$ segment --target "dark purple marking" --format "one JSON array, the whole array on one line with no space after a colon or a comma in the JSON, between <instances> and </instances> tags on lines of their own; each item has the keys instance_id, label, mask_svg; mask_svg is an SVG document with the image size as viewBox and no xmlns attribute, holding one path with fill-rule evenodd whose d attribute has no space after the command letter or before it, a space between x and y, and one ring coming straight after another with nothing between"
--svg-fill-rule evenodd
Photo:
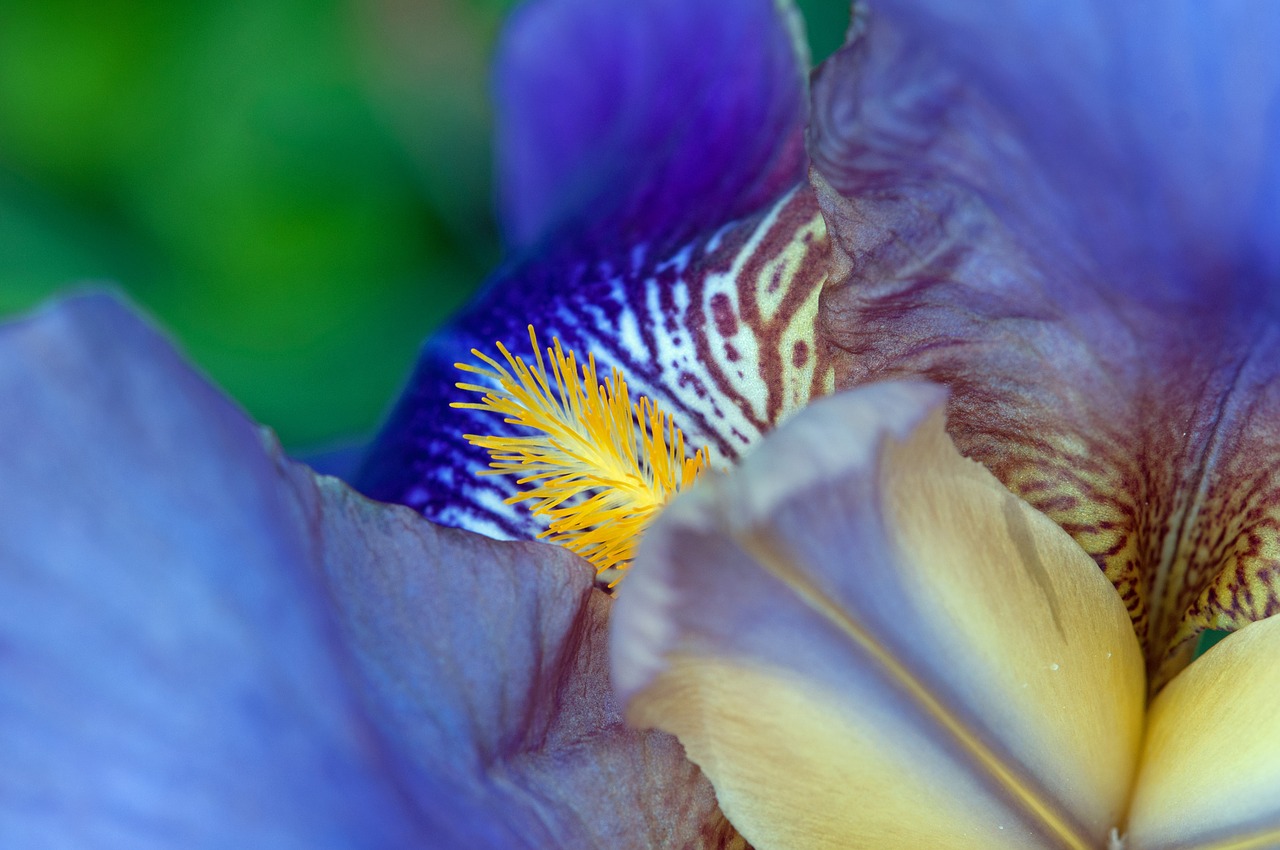
<instances>
[{"instance_id":1,"label":"dark purple marking","mask_svg":"<svg viewBox=\"0 0 1280 850\"><path fill-rule=\"evenodd\" d=\"M781 268L775 268L770 278L770 281L765 292L774 293L782 286L782 272Z\"/></svg>"},{"instance_id":2,"label":"dark purple marking","mask_svg":"<svg viewBox=\"0 0 1280 850\"><path fill-rule=\"evenodd\" d=\"M711 297L709 304L717 332L723 337L730 337L736 334L738 329L738 321L733 309L731 299L725 293L717 293Z\"/></svg>"},{"instance_id":3,"label":"dark purple marking","mask_svg":"<svg viewBox=\"0 0 1280 850\"><path fill-rule=\"evenodd\" d=\"M798 369L803 367L808 361L809 352L807 343L803 340L799 340L794 343L792 354L792 363L794 367Z\"/></svg>"}]
</instances>

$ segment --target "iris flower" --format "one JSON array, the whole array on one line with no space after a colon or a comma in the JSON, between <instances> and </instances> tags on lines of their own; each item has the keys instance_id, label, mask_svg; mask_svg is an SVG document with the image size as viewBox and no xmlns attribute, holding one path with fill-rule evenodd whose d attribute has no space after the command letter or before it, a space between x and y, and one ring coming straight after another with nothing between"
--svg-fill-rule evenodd
<instances>
[{"instance_id":1,"label":"iris flower","mask_svg":"<svg viewBox=\"0 0 1280 850\"><path fill-rule=\"evenodd\" d=\"M0 331L0 434L6 446L0 479L0 845L18 848L404 848L725 847L733 840L707 783L670 736L624 728L608 683L605 625L610 607L585 560L548 544L496 541L429 523L407 508L375 503L283 456L271 438L181 360L164 338L111 297L92 294L55 304Z\"/></svg>"},{"instance_id":2,"label":"iris flower","mask_svg":"<svg viewBox=\"0 0 1280 850\"><path fill-rule=\"evenodd\" d=\"M538 847L907 847L1254 848L1280 844L1280 723L1275 712L1274 517L1271 282L1280 277L1280 172L1275 169L1280 20L1264 6L889 2L856 9L850 44L818 73L810 116L794 9L774 0L535 0L516 12L498 53L499 177L509 258L474 305L433 341L355 482L378 503L294 463L128 310L102 295L66 301L0 331L0 501L0 843L17 846ZM527 323L614 368L670 415L713 467L657 516L614 603L579 556L529 539L541 530L509 476L476 477L486 450L462 437L504 427L484 410L448 408L465 351L523 340ZM1188 647L1204 626L1239 630L1187 667Z\"/></svg>"},{"instance_id":3,"label":"iris flower","mask_svg":"<svg viewBox=\"0 0 1280 850\"><path fill-rule=\"evenodd\" d=\"M1280 846L1280 628L1277 607L1276 283L1280 280L1280 52L1280 15L1264 4L956 3L884 0L856 19L852 40L816 77L810 145L814 178L834 252L819 319L841 387L861 387L807 409L726 479L713 480L671 505L643 542L615 618L615 676L633 721L674 731L711 778L727 815L757 847L1265 848ZM1207 627L1235 631L1188 667L1197 636Z\"/></svg>"},{"instance_id":4,"label":"iris flower","mask_svg":"<svg viewBox=\"0 0 1280 850\"><path fill-rule=\"evenodd\" d=\"M677 421L690 447L708 449L710 466L726 466L781 419L830 387L834 372L816 338L818 301L830 251L815 195L806 182L807 57L796 9L778 0L541 0L517 9L501 41L497 60L499 217L509 256L478 297L442 331L427 341L412 379L353 481L372 498L410 505L434 521L504 538L533 538L545 525L524 506L503 503L519 491L511 476L476 477L490 462L486 449L459 439L459 434L494 434L503 424L486 411L449 409L463 398L455 365L473 349L494 354L495 342L530 360L528 325L543 339L622 371L633 394L654 400Z\"/></svg>"},{"instance_id":5,"label":"iris flower","mask_svg":"<svg viewBox=\"0 0 1280 850\"><path fill-rule=\"evenodd\" d=\"M946 423L964 461L941 438L940 395L919 385L871 391L798 416L794 428L733 476L676 499L643 543L615 625L615 674L634 721L674 732L710 776L730 819L758 846L1107 846L1244 848L1280 845L1280 728L1267 706L1280 685L1268 671L1280 658L1272 622L1278 577L1273 288L1280 275L1280 118L1280 17L1264 5L993 3L888 0L856 6L850 43L817 74L809 136L812 180L832 247L816 320L816 353L841 389L892 379L927 379L948 388ZM697 326L700 317L644 311L663 282L642 272L638 285L615 268L583 279L631 310L609 314L605 329ZM383 445L427 447L411 421L418 399L407 395ZM448 518L466 523L502 515L502 505L479 495ZM1188 669L1197 639L1206 628L1239 631ZM445 371L428 351L414 393ZM682 414L680 394L659 382L653 393ZM668 349L656 335L641 351L661 365ZM406 480L424 472L399 462Z\"/></svg>"},{"instance_id":6,"label":"iris flower","mask_svg":"<svg viewBox=\"0 0 1280 850\"><path fill-rule=\"evenodd\" d=\"M1061 528L1004 488L984 467L960 455L944 432L945 390L931 383L877 383L817 402L787 423L728 476L713 476L666 508L647 534L621 590L613 623L614 675L631 722L672 731L710 778L726 816L756 848L1015 848L1244 850L1280 846L1280 618L1263 619L1232 634L1176 676L1148 706L1143 652L1121 597L1092 560Z\"/></svg>"},{"instance_id":7,"label":"iris flower","mask_svg":"<svg viewBox=\"0 0 1280 850\"><path fill-rule=\"evenodd\" d=\"M595 587L588 562L550 544L500 541L430 523L409 508L376 503L294 462L179 356L162 336L111 295L94 294L57 302L0 330L0 599L0 840L4 847L722 848L743 846L716 806L711 786L669 734L625 728L609 683L605 632L612 600ZM702 240L712 317L728 327L737 271L727 266L746 237L768 244L783 295L808 252L772 232L779 220L821 228L812 193L792 201L803 181L804 74L793 12L768 0L647 3L539 0L517 12L503 40L497 70L506 222L514 266L547 257L543 273L577 303L607 313L610 301L571 279L574 266L677 254L690 239ZM745 348L740 368L762 387L743 402L774 410L799 404L808 393L784 400L793 373ZM781 334L813 335L814 298L769 307ZM710 380L694 353L703 343L688 336L680 380ZM526 307L551 303L517 285L498 301ZM609 233L623 255L595 251ZM581 202L613 216L586 220ZM761 383L759 361L778 378ZM450 424L448 442L467 445Z\"/></svg>"},{"instance_id":8,"label":"iris flower","mask_svg":"<svg viewBox=\"0 0 1280 850\"><path fill-rule=\"evenodd\" d=\"M1072 534L1119 589L1145 648L1156 688L1185 664L1204 628L1232 630L1278 611L1280 476L1275 341L1280 259L1280 56L1271 46L1280 34L1280 15L1266 3L1197 4L1013 3L967 4L906 0L875 5L860 36L824 68L815 84L812 144L815 180L836 254L823 317L842 387L903 376L922 376L950 387L949 430L960 449Z\"/></svg>"}]
</instances>

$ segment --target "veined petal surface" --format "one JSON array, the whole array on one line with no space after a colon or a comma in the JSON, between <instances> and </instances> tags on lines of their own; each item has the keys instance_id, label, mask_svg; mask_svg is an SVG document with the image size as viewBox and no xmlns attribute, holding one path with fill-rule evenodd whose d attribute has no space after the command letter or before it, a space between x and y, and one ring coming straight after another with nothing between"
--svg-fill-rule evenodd
<instances>
[{"instance_id":1,"label":"veined petal surface","mask_svg":"<svg viewBox=\"0 0 1280 850\"><path fill-rule=\"evenodd\" d=\"M886 0L868 5L852 40L818 75L810 140L814 177L833 242L833 273L820 320L835 348L839 386L903 377L923 377L950 387L949 429L959 448L1071 533L1121 591L1160 685L1189 658L1196 634L1206 627L1232 629L1280 610L1280 324L1276 283L1280 275L1280 124L1280 10L1268 3L947 3L928 0Z\"/></svg>"},{"instance_id":2,"label":"veined petal surface","mask_svg":"<svg viewBox=\"0 0 1280 850\"><path fill-rule=\"evenodd\" d=\"M60 302L0 332L0 538L0 846L64 848L441 848L445 850L684 846L718 848L733 840L704 780L671 738L624 729L606 682L604 624L609 607L585 562L556 547L498 542L432 525L404 507L377 505L287 460L237 408L186 365L161 336L109 297L97 295Z\"/></svg>"},{"instance_id":3,"label":"veined petal surface","mask_svg":"<svg viewBox=\"0 0 1280 850\"><path fill-rule=\"evenodd\" d=\"M1145 686L1141 653L1122 603L1093 563L1061 529L1014 497L980 466L959 456L943 431L943 390L921 383L888 383L855 390L810 405L763 442L731 475L706 478L669 506L645 537L614 616L612 648L616 683L631 722L672 731L711 779L727 816L756 847L1101 848L1123 815L1140 742Z\"/></svg>"},{"instance_id":4,"label":"veined petal surface","mask_svg":"<svg viewBox=\"0 0 1280 850\"><path fill-rule=\"evenodd\" d=\"M486 452L463 441L462 434L508 435L515 431L490 414L447 407L462 398L454 363L469 359L472 347L492 354L497 341L528 357L528 324L549 344L553 335L583 358L593 352L603 372L620 367L634 395L647 395L674 416L691 449L708 445L716 465L726 464L781 418L830 386L832 372L814 331L829 247L814 196L804 183L808 61L792 4L773 0L535 0L514 13L497 60L501 211L511 254L474 302L426 345L409 384L355 479L358 489L377 498L410 505L433 520L502 537L530 537L542 528L525 507L502 504L516 487L507 476L475 477L490 462Z\"/></svg>"},{"instance_id":5,"label":"veined petal surface","mask_svg":"<svg viewBox=\"0 0 1280 850\"><path fill-rule=\"evenodd\" d=\"M1280 713L1277 709L1277 694L1280 690L1280 618L1273 617L1247 626L1223 640L1174 678L1156 699L1149 713L1147 735L1130 816L1127 849L1147 850L1255 850L1280 846Z\"/></svg>"}]
</instances>

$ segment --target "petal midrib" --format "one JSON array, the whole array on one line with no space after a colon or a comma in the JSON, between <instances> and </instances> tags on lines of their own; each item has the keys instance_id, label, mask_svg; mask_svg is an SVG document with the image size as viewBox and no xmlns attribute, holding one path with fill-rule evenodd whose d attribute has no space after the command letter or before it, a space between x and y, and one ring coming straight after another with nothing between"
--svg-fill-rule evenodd
<instances>
[{"instance_id":1,"label":"petal midrib","mask_svg":"<svg viewBox=\"0 0 1280 850\"><path fill-rule=\"evenodd\" d=\"M937 726L950 739L992 778L1005 795L1050 837L1071 850L1096 850L1095 842L1081 834L1080 830L1048 800L1043 797L1012 767L1008 765L959 719L948 710L944 701L940 699L884 646L858 623L829 601L821 591L790 565L800 560L792 553L785 551L766 529L755 528L740 532L741 546L772 575L788 587L806 604L857 645L884 670Z\"/></svg>"},{"instance_id":2,"label":"petal midrib","mask_svg":"<svg viewBox=\"0 0 1280 850\"><path fill-rule=\"evenodd\" d=\"M1250 348L1247 354L1238 361L1212 410L1212 417L1203 439L1203 448L1189 483L1195 488L1193 498L1172 520L1161 549L1160 560L1150 586L1151 625L1149 634L1162 655L1150 657L1151 670L1150 683L1154 694L1183 666L1172 662L1182 641L1180 625L1174 621L1185 613L1179 607L1180 595L1178 591L1188 574L1201 512L1207 501L1228 435L1228 424L1236 420L1232 411L1240 402L1239 388L1243 377L1265 349L1260 345Z\"/></svg>"}]
</instances>

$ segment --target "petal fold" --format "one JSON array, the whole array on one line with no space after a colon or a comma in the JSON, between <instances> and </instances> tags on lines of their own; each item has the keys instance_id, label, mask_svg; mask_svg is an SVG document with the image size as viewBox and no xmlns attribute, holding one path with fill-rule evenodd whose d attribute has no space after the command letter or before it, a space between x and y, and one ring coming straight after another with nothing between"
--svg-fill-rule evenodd
<instances>
[{"instance_id":1,"label":"petal fold","mask_svg":"<svg viewBox=\"0 0 1280 850\"><path fill-rule=\"evenodd\" d=\"M1005 0L981 4L958 4L941 0L876 0L867 4L871 51L879 52L889 31L917 55L858 84L882 104L932 106L907 116L914 125L913 145L965 141L964 147L950 147L952 172L963 172L985 191L998 188L1010 206L1024 207L1042 190L1060 201L1056 209L1040 211L1067 224L1111 276L1111 286L1149 295L1152 289L1217 295L1241 287L1262 289L1280 273L1280 252L1271 236L1280 225L1280 175L1275 154L1280 137L1280 57L1272 47L1280 37L1280 14L1265 0L1210 5L1184 0L1159 5ZM858 170L863 163L829 158L838 137L826 135L814 148L826 171ZM1237 269L1242 259L1259 264L1235 280L1222 280L1225 269ZM935 100L944 75L955 102L948 107ZM1034 166L1039 185L1027 181L1019 166ZM918 72L931 64L941 75L926 80ZM1004 175L996 170L992 153L1006 157ZM932 157L919 171L943 162ZM1258 292L1273 307L1275 298Z\"/></svg>"},{"instance_id":2,"label":"petal fold","mask_svg":"<svg viewBox=\"0 0 1280 850\"><path fill-rule=\"evenodd\" d=\"M321 531L313 541L340 624L364 676L362 691L381 727L390 731L397 750L413 759L424 782L418 793L423 800L446 799L470 781L486 818L501 817L527 847L584 850L600 847L645 848L685 847L714 849L735 847L736 834L722 822L710 787L670 735L641 732L625 727L609 681L606 628L614 600L592 587L593 572L583 560L560 548L538 543L492 541L467 532L433 526L408 509L370 502L333 479L314 479L304 468L292 468L300 522L308 520Z\"/></svg>"},{"instance_id":3,"label":"petal fold","mask_svg":"<svg viewBox=\"0 0 1280 850\"><path fill-rule=\"evenodd\" d=\"M768 438L730 475L701 482L667 509L644 539L617 607L612 634L615 681L631 722L672 731L711 779L726 814L756 847L1101 847L1122 815L1137 757L1145 688L1140 650L1118 596L1084 553L1057 527L1013 496L978 465L959 456L943 432L943 391L921 383L888 383L817 401Z\"/></svg>"},{"instance_id":4,"label":"petal fold","mask_svg":"<svg viewBox=\"0 0 1280 850\"><path fill-rule=\"evenodd\" d=\"M927 0L870 3L851 43L826 64L816 80L810 146L817 189L833 242L833 271L820 320L832 342L839 386L906 377L925 378L950 387L949 428L959 448L1060 524L1098 561L1126 601L1160 686L1188 659L1197 634L1206 627L1232 629L1280 610L1280 428L1280 327L1276 298L1280 181L1280 61L1268 46L1280 35L1280 17L1266 3L1123 5L1102 2L949 4Z\"/></svg>"},{"instance_id":5,"label":"petal fold","mask_svg":"<svg viewBox=\"0 0 1280 850\"><path fill-rule=\"evenodd\" d=\"M708 785L669 736L625 730L607 683L604 628L609 606L585 562L551 546L501 543L433 526L403 507L377 505L287 459L236 407L187 366L162 337L109 297L97 295L62 302L0 331L0 442L0 628L0 835L12 846L145 847L412 848L722 847L733 841Z\"/></svg>"},{"instance_id":6,"label":"petal fold","mask_svg":"<svg viewBox=\"0 0 1280 850\"><path fill-rule=\"evenodd\" d=\"M500 216L510 246L518 251L560 234L581 242L645 243L650 251L667 256L702 231L755 212L801 180L805 163L802 134L806 121L805 79L810 68L799 15L790 0L645 0L530 0L511 16L500 40L495 68Z\"/></svg>"},{"instance_id":7,"label":"petal fold","mask_svg":"<svg viewBox=\"0 0 1280 850\"><path fill-rule=\"evenodd\" d=\"M256 834L272 847L412 847L429 824L407 801L404 765L363 713L336 658L341 649L278 487L276 471L256 427L180 360L164 339L106 296L91 296L52 306L0 331L0 511L0 745L0 833L11 846L222 848ZM494 829L486 846L500 846Z\"/></svg>"}]
</instances>

